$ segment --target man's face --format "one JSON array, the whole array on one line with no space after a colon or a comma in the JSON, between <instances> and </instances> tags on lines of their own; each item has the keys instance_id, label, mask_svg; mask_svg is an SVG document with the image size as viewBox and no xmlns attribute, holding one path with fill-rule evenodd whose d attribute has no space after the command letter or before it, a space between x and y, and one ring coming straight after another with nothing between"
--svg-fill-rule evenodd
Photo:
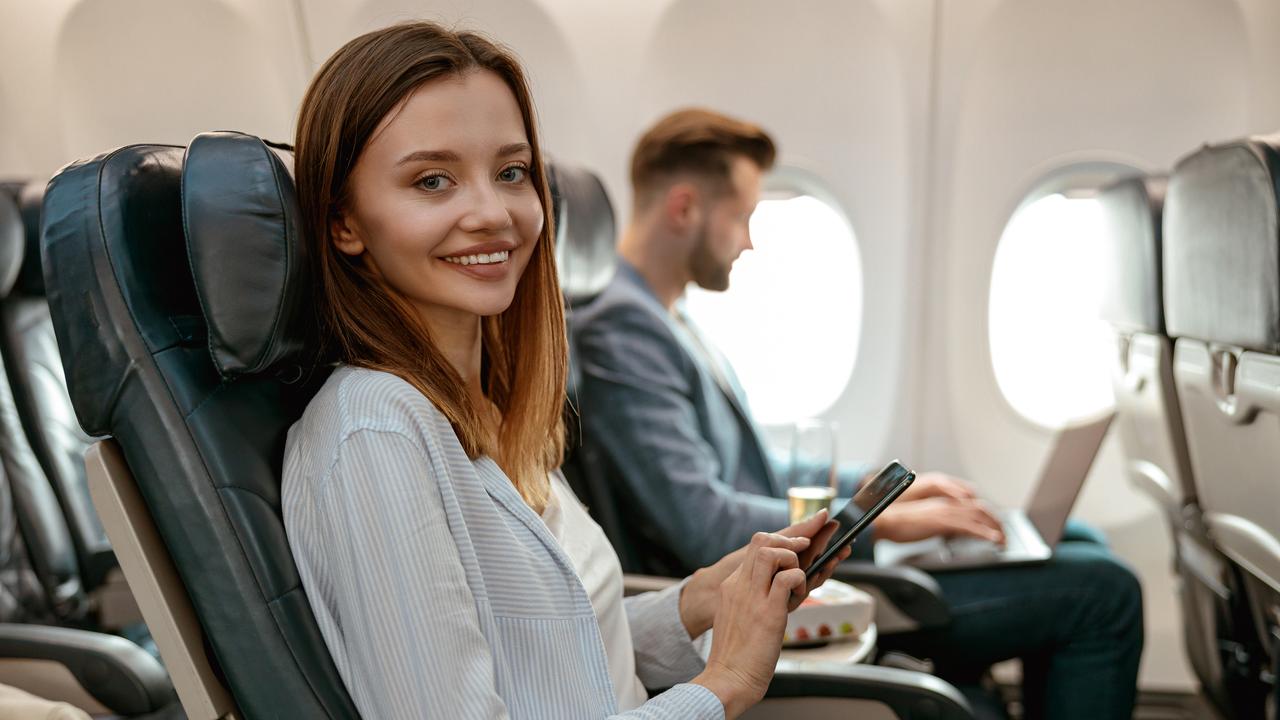
<instances>
[{"instance_id":1,"label":"man's face","mask_svg":"<svg viewBox=\"0 0 1280 720\"><path fill-rule=\"evenodd\" d=\"M706 203L707 211L690 254L689 269L692 280L700 287L713 291L725 291L729 286L729 275L734 262L742 252L752 248L748 222L760 198L762 172L755 163L743 156L736 156L731 163L729 189L722 194L710 197Z\"/></svg>"}]
</instances>

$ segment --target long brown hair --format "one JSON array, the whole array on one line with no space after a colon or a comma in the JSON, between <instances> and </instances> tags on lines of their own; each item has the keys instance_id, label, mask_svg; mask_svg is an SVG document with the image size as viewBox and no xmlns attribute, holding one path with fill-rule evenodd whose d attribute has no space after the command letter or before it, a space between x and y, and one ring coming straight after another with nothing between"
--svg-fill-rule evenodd
<instances>
[{"instance_id":1,"label":"long brown hair","mask_svg":"<svg viewBox=\"0 0 1280 720\"><path fill-rule=\"evenodd\" d=\"M501 466L528 504L540 510L549 498L548 472L561 464L564 440L562 409L564 404L567 354L562 301L554 261L552 217L547 177L537 138L532 101L524 75L514 55L478 34L451 31L431 22L411 22L373 31L352 40L330 57L314 78L301 105L297 127L295 175L305 237L315 264L317 311L326 355L342 363L395 373L418 389L448 418L469 458L488 453ZM383 119L425 82L479 70L493 71L507 83L516 98L532 152L532 180L544 212L545 223L510 306L503 313L482 319L482 387L501 417L496 436L487 430L487 408L477 407L410 303L369 268L364 256L350 257L335 248L330 221L349 205L349 178L366 144Z\"/></svg>"}]
</instances>

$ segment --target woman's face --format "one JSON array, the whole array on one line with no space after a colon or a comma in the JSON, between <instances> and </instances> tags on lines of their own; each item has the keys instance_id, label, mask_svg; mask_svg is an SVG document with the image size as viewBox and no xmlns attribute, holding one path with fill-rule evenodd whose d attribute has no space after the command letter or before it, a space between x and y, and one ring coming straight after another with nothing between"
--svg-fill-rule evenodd
<instances>
[{"instance_id":1,"label":"woman's face","mask_svg":"<svg viewBox=\"0 0 1280 720\"><path fill-rule=\"evenodd\" d=\"M359 157L348 182L350 202L333 227L334 242L342 253L360 256L394 288L407 297L430 326L501 313L510 305L518 282L532 254L544 222L543 210L532 181L532 153L514 93L496 73L481 70L430 81L409 95L403 104L384 118Z\"/></svg>"}]
</instances>

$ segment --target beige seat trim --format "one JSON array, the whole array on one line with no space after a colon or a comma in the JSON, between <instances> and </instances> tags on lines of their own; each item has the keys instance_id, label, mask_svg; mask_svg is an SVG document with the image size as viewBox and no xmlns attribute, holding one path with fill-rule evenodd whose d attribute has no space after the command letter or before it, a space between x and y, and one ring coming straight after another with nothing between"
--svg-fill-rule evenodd
<instances>
[{"instance_id":1,"label":"beige seat trim","mask_svg":"<svg viewBox=\"0 0 1280 720\"><path fill-rule=\"evenodd\" d=\"M236 720L238 716L233 699L212 670L204 650L203 633L187 594L117 443L108 438L91 446L85 456L88 484L93 502L117 556L121 568L161 654L183 707L191 720Z\"/></svg>"},{"instance_id":2,"label":"beige seat trim","mask_svg":"<svg viewBox=\"0 0 1280 720\"><path fill-rule=\"evenodd\" d=\"M89 693L80 683L69 669L59 662L53 660L35 659L0 658L0 684L11 686L46 700L66 703L95 716L112 715L111 711Z\"/></svg>"}]
</instances>

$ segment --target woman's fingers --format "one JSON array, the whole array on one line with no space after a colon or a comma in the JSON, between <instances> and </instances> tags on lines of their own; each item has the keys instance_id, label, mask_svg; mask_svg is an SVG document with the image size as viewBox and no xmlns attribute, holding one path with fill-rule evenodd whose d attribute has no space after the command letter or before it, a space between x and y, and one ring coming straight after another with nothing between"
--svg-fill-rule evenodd
<instances>
[{"instance_id":1,"label":"woman's fingers","mask_svg":"<svg viewBox=\"0 0 1280 720\"><path fill-rule=\"evenodd\" d=\"M788 606L793 597L803 594L806 580L804 571L797 567L783 570L774 575L769 591L769 600L771 604Z\"/></svg>"},{"instance_id":2,"label":"woman's fingers","mask_svg":"<svg viewBox=\"0 0 1280 720\"><path fill-rule=\"evenodd\" d=\"M811 537L827 522L828 510L825 507L816 514L806 519L782 529L777 534L790 537L804 536L805 537Z\"/></svg>"},{"instance_id":3,"label":"woman's fingers","mask_svg":"<svg viewBox=\"0 0 1280 720\"><path fill-rule=\"evenodd\" d=\"M800 559L801 567L806 567L810 564L825 550L839 526L835 521L829 521L822 525L813 536L809 547L800 554Z\"/></svg>"},{"instance_id":4,"label":"woman's fingers","mask_svg":"<svg viewBox=\"0 0 1280 720\"><path fill-rule=\"evenodd\" d=\"M750 580L753 587L768 588L776 572L780 569L799 567L797 552L809 547L809 538L805 537L790 538L770 533L756 533L753 537L746 561L750 563Z\"/></svg>"}]
</instances>

